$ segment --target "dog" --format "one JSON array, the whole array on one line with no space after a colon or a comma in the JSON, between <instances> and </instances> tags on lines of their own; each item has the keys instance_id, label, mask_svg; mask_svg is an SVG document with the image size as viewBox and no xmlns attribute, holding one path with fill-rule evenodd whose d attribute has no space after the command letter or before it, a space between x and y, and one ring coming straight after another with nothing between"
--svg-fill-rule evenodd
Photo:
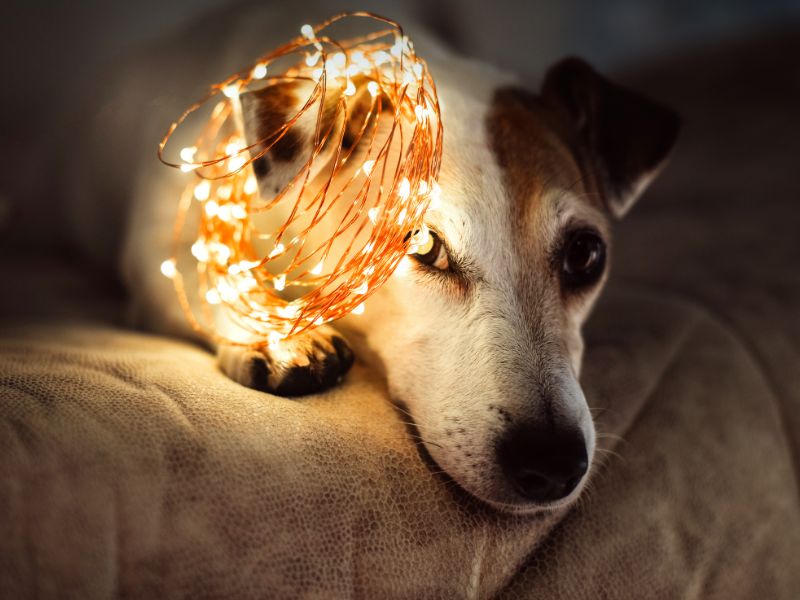
<instances>
[{"instance_id":1,"label":"dog","mask_svg":"<svg viewBox=\"0 0 800 600\"><path fill-rule=\"evenodd\" d=\"M469 494L501 510L524 513L553 509L574 502L585 485L595 453L596 432L579 380L584 347L581 330L608 276L611 246L611 222L623 216L664 166L679 133L679 119L672 110L607 80L582 60L568 57L549 68L538 90L525 90L513 77L485 65L458 57L434 42L423 43L414 35L419 54L427 60L441 99L444 136L440 207L425 216L431 242L405 258L385 285L368 299L364 315L351 315L283 342L278 349L217 345L219 368L239 384L274 394L293 397L323 392L344 378L356 357L385 377L391 399L412 417L428 456ZM123 251L123 269L139 320L150 329L183 336L195 336L185 323L170 283L160 276L158 266L170 253L173 199L158 191L134 206ZM241 98L247 136L254 140L264 123L279 121L303 100L303 89L283 89ZM257 169L261 191L277 188L308 150L309 139L298 138L287 147L271 149ZM242 65L254 58L242 55Z\"/></svg>"}]
</instances>

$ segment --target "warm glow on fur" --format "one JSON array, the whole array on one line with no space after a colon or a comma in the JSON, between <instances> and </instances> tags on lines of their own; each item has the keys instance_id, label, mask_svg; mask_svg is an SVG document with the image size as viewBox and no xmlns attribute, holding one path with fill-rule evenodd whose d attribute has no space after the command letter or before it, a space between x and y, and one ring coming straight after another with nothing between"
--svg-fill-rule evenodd
<instances>
[{"instance_id":1,"label":"warm glow on fur","mask_svg":"<svg viewBox=\"0 0 800 600\"><path fill-rule=\"evenodd\" d=\"M407 252L415 250L424 239L423 215L437 196L442 147L442 128L436 89L426 67L397 23L368 13L341 14L316 27L302 26L302 36L259 58L255 64L214 86L209 97L189 108L170 129L158 148L163 162L193 176L181 200L175 230L176 247L188 222L200 221L192 251L199 277L197 296L202 306L198 314L191 310L177 255L165 262L161 272L173 279L182 307L193 327L219 341L259 346L268 340L270 345L350 313L362 314L364 301L387 281ZM298 111L250 145L244 139L241 96L252 91L257 92L289 82L311 83L313 91ZM268 194L260 192L253 165L294 128L308 110L316 123L310 157L286 186ZM181 162L171 163L163 158L165 147L176 130L211 98L218 99L194 144L179 151ZM355 109L354 98L363 88L369 95L369 116L357 136L367 146L366 157L355 170L348 162L353 152L343 147L344 130ZM328 28L341 19L366 18L384 28L344 42L327 35ZM216 325L220 314L209 305L221 305L224 318L237 324L247 338L228 340ZM333 99L341 124L322 130L322 111ZM321 224L329 214L337 220L331 234L320 237ZM395 123L380 135L377 122L382 115ZM266 228L263 216L269 212L271 220Z\"/></svg>"}]
</instances>

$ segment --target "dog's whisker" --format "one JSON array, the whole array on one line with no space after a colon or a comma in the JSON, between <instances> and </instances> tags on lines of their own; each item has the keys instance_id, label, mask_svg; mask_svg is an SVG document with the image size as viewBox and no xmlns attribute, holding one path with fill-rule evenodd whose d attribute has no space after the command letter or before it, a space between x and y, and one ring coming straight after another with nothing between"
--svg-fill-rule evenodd
<instances>
[{"instance_id":1,"label":"dog's whisker","mask_svg":"<svg viewBox=\"0 0 800 600\"><path fill-rule=\"evenodd\" d=\"M423 442L423 443L441 448L444 447L440 444L427 439L416 433L411 432L407 432L406 436L394 438L392 439L405 440L411 440L415 442Z\"/></svg>"},{"instance_id":2,"label":"dog's whisker","mask_svg":"<svg viewBox=\"0 0 800 600\"><path fill-rule=\"evenodd\" d=\"M620 435L608 432L597 432L597 437L600 438L614 439L618 441L627 443L627 441Z\"/></svg>"},{"instance_id":3,"label":"dog's whisker","mask_svg":"<svg viewBox=\"0 0 800 600\"><path fill-rule=\"evenodd\" d=\"M594 450L602 456L598 457L602 460L608 457L613 457L618 459L624 462L628 461L621 455L613 450L601 448L597 448Z\"/></svg>"}]
</instances>

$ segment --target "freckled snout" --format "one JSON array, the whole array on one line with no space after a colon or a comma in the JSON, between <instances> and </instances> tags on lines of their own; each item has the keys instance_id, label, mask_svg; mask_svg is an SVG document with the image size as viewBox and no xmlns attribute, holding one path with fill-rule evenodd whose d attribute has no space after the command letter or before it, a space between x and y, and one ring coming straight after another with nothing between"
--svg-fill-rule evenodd
<instances>
[{"instance_id":1,"label":"freckled snout","mask_svg":"<svg viewBox=\"0 0 800 600\"><path fill-rule=\"evenodd\" d=\"M498 459L503 471L518 492L527 500L543 504L557 501L567 497L576 488L587 471L588 465L586 442L580 429L550 424L529 423L517 426L507 432L501 440L498 449Z\"/></svg>"}]
</instances>

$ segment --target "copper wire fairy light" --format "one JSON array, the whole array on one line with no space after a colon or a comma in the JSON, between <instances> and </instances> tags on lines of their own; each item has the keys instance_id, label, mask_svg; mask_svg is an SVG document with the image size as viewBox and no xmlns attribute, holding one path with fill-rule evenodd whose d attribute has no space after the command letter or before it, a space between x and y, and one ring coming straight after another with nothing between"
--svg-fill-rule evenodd
<instances>
[{"instance_id":1,"label":"copper wire fairy light","mask_svg":"<svg viewBox=\"0 0 800 600\"><path fill-rule=\"evenodd\" d=\"M192 326L215 339L255 346L274 343L350 313L361 314L365 300L386 281L406 254L425 244L429 234L421 219L431 203L438 203L438 178L442 149L442 129L437 91L424 61L416 56L412 45L398 23L369 13L344 13L314 27L303 25L300 36L260 58L254 65L213 86L209 96L188 108L159 143L160 160L193 176L181 198L175 228L173 256L161 264L162 273L173 280L180 302ZM293 81L314 84L310 96L297 113L255 143L247 145L237 113L240 93ZM316 122L314 146L305 164L291 181L271 198L261 197L252 164L268 152L309 110ZM179 243L191 209L199 212L198 234L192 248L199 279L200 315L194 313L176 260ZM369 92L369 116L357 134L368 147L367 158L355 169L341 143L354 97ZM165 148L174 132L188 117L212 98L219 98L194 145L180 150L180 163L164 159ZM343 42L328 36L326 30L336 22L358 16L379 23L382 29ZM332 98L340 115L339 130L323 130L321 114ZM221 313L247 335L245 339L232 339L221 334L217 325ZM270 211L281 211L281 223L266 231L257 222ZM323 220L339 213L340 218L321 240L317 234ZM377 124L382 117L395 121L379 136ZM315 173L328 174L325 182L313 181ZM279 69L277 59L289 59L289 65ZM295 298L284 297L286 291L295 291Z\"/></svg>"}]
</instances>

